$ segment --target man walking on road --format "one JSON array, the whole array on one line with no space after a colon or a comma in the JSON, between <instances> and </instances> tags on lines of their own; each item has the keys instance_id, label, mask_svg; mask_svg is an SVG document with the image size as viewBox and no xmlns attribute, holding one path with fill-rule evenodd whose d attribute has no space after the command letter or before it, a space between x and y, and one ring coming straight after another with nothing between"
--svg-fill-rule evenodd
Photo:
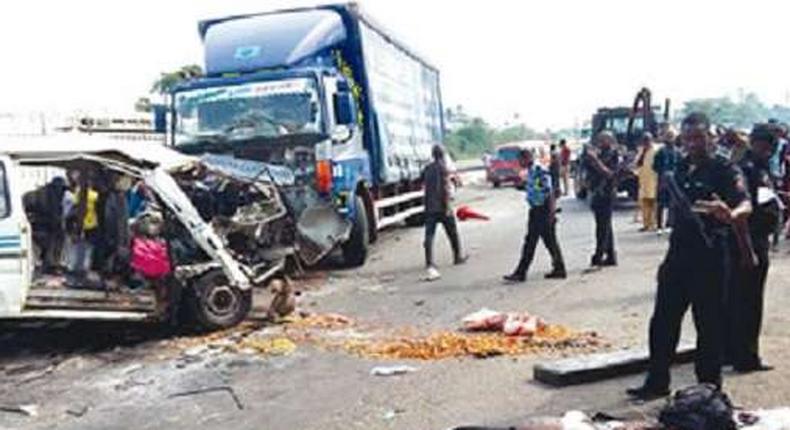
<instances>
[{"instance_id":1,"label":"man walking on road","mask_svg":"<svg viewBox=\"0 0 790 430\"><path fill-rule=\"evenodd\" d=\"M426 166L422 174L422 181L424 185L425 231L424 247L427 272L426 280L432 281L437 279L441 276L435 265L433 253L433 242L436 230L437 224L442 224L450 242L454 257L454 265L463 264L468 258L462 254L460 240L455 217L450 202L450 185L447 168L445 164L445 156L444 149L439 145L435 145L432 150L433 162Z\"/></svg>"},{"instance_id":2,"label":"man walking on road","mask_svg":"<svg viewBox=\"0 0 790 430\"><path fill-rule=\"evenodd\" d=\"M691 306L697 333L697 347L695 369L698 381L722 387L721 362L723 352L724 298L729 262L728 236L734 224L742 224L752 211L742 173L727 160L713 155L709 120L703 113L692 113L682 121L682 139L688 154L680 162L675 173L668 180L676 211L668 252L658 270L658 284L655 305L649 331L650 361L646 382L640 387L627 390L628 395L641 400L648 400L668 395L670 384L670 366L679 341L682 321L687 309Z\"/></svg>"},{"instance_id":3,"label":"man walking on road","mask_svg":"<svg viewBox=\"0 0 790 430\"><path fill-rule=\"evenodd\" d=\"M596 231L596 245L595 252L591 259L591 266L616 266L617 262L612 225L612 215L617 186L616 177L619 164L619 155L615 149L616 141L615 135L608 131L599 132L595 139L597 147L588 149L585 161L589 177L591 193L591 206L595 215Z\"/></svg>"},{"instance_id":4,"label":"man walking on road","mask_svg":"<svg viewBox=\"0 0 790 430\"><path fill-rule=\"evenodd\" d=\"M534 154L528 150L524 152L524 161L527 171L526 186L526 199L529 205L528 225L519 262L514 272L503 277L508 282L522 282L526 280L526 275L534 256L538 241L542 239L552 259L553 270L544 276L548 279L566 279L566 271L561 251L556 236L556 197L551 176L543 167L534 162Z\"/></svg>"}]
</instances>

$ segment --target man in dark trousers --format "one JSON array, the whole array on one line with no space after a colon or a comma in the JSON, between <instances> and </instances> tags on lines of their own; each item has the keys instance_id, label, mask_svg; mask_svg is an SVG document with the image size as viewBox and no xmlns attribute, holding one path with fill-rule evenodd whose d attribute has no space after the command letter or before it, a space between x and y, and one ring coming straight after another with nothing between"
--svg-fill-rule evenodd
<instances>
[{"instance_id":1,"label":"man in dark trousers","mask_svg":"<svg viewBox=\"0 0 790 430\"><path fill-rule=\"evenodd\" d=\"M65 240L65 226L63 216L63 201L67 186L65 179L61 177L56 177L43 187L27 193L23 197L23 205L32 227L32 235L34 243L40 251L42 273L49 274L55 274L60 271L62 254Z\"/></svg>"},{"instance_id":2,"label":"man in dark trousers","mask_svg":"<svg viewBox=\"0 0 790 430\"><path fill-rule=\"evenodd\" d=\"M425 239L424 244L426 265L428 273L426 279L431 281L437 279L441 276L435 266L433 252L433 242L436 230L437 224L442 224L449 239L454 257L454 265L462 264L468 259L462 252L456 221L450 201L450 186L447 168L445 164L445 155L444 150L440 145L435 145L432 150L433 162L426 166L422 174L424 189L425 226Z\"/></svg>"},{"instance_id":3,"label":"man in dark trousers","mask_svg":"<svg viewBox=\"0 0 790 430\"><path fill-rule=\"evenodd\" d=\"M774 190L769 161L776 148L777 140L770 124L757 124L750 135L751 150L747 151L739 164L747 183L753 211L748 220L748 233L755 256L745 256L750 260L745 260L742 255L738 260L753 264L733 264L732 282L728 296L728 358L737 372L744 373L769 370L773 368L763 363L759 353L759 341L762 319L765 286L769 263L770 237L779 221L780 205Z\"/></svg>"},{"instance_id":4,"label":"man in dark trousers","mask_svg":"<svg viewBox=\"0 0 790 430\"><path fill-rule=\"evenodd\" d=\"M674 172L680 158L680 154L678 150L675 146L675 138L674 133L668 132L663 138L663 145L657 152L654 158L652 167L658 176L657 223L657 230L659 235L666 226L670 226L672 217L671 214L670 200L664 177L667 172ZM664 215L666 210L669 210L666 225Z\"/></svg>"},{"instance_id":5,"label":"man in dark trousers","mask_svg":"<svg viewBox=\"0 0 790 430\"><path fill-rule=\"evenodd\" d=\"M553 270L544 276L548 279L565 279L566 271L561 251L556 236L556 203L555 184L551 175L541 166L534 162L534 157L532 151L524 151L523 161L527 171L527 175L525 187L527 201L529 205L528 225L519 262L514 272L503 277L508 282L522 282L526 280L526 275L534 256L538 241L542 239L552 259Z\"/></svg>"},{"instance_id":6,"label":"man in dark trousers","mask_svg":"<svg viewBox=\"0 0 790 430\"><path fill-rule=\"evenodd\" d=\"M614 243L612 220L613 207L617 189L617 174L619 163L619 155L615 149L616 141L615 135L608 131L602 131L596 135L595 140L596 148L588 148L584 162L588 173L591 196L591 207L595 215L596 231L596 245L595 252L591 259L591 266L617 266L617 258Z\"/></svg>"},{"instance_id":7,"label":"man in dark trousers","mask_svg":"<svg viewBox=\"0 0 790 430\"><path fill-rule=\"evenodd\" d=\"M697 333L696 370L697 381L721 387L721 362L723 351L724 295L730 263L728 241L732 225L744 222L751 212L751 205L743 176L738 168L725 159L714 155L709 120L705 114L692 113L682 121L682 140L688 154L680 160L675 173L668 178L676 211L668 252L658 270L658 284L655 305L649 331L650 359L648 374L643 386L627 390L628 395L641 400L647 400L668 395L670 384L670 366L680 338L682 320L687 309L691 306Z\"/></svg>"}]
</instances>

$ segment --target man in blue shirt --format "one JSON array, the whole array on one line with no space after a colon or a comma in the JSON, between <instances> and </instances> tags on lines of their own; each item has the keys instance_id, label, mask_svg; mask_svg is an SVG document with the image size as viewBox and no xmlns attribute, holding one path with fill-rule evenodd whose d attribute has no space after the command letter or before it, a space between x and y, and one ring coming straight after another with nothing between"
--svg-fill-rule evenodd
<instances>
[{"instance_id":1,"label":"man in blue shirt","mask_svg":"<svg viewBox=\"0 0 790 430\"><path fill-rule=\"evenodd\" d=\"M530 207L529 211L527 232L518 265L514 272L504 277L505 281L512 282L522 282L526 280L526 275L534 256L538 241L541 238L552 258L553 270L544 276L548 279L565 279L566 271L561 251L556 236L556 218L555 195L550 172L534 162L534 157L531 151L524 151L523 160L527 171L526 186L526 199Z\"/></svg>"}]
</instances>

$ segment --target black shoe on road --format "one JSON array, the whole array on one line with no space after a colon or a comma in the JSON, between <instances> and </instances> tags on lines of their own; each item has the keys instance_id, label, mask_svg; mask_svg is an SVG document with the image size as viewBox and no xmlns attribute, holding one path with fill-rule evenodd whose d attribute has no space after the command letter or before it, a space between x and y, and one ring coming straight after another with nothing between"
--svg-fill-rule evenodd
<instances>
[{"instance_id":1,"label":"black shoe on road","mask_svg":"<svg viewBox=\"0 0 790 430\"><path fill-rule=\"evenodd\" d=\"M593 267L597 267L602 266L602 259L601 257L597 255L593 255L591 258L590 266Z\"/></svg>"},{"instance_id":2,"label":"black shoe on road","mask_svg":"<svg viewBox=\"0 0 790 430\"><path fill-rule=\"evenodd\" d=\"M736 373L744 374L758 372L765 372L774 370L774 367L763 363L758 363L751 365L735 365L733 368Z\"/></svg>"},{"instance_id":3,"label":"black shoe on road","mask_svg":"<svg viewBox=\"0 0 790 430\"><path fill-rule=\"evenodd\" d=\"M606 259L600 263L600 266L607 267L613 267L618 265L617 260L613 259Z\"/></svg>"},{"instance_id":4,"label":"black shoe on road","mask_svg":"<svg viewBox=\"0 0 790 430\"><path fill-rule=\"evenodd\" d=\"M526 280L526 275L524 275L516 273L514 273L507 275L503 276L503 280L507 282L515 283L519 283L527 281Z\"/></svg>"},{"instance_id":5,"label":"black shoe on road","mask_svg":"<svg viewBox=\"0 0 790 430\"><path fill-rule=\"evenodd\" d=\"M565 270L559 270L555 269L550 272L545 274L544 277L546 279L565 279L567 278L567 274Z\"/></svg>"},{"instance_id":6,"label":"black shoe on road","mask_svg":"<svg viewBox=\"0 0 790 430\"><path fill-rule=\"evenodd\" d=\"M464 256L456 257L454 260L454 264L456 265L460 265L464 264L468 261L469 257L468 255L462 255Z\"/></svg>"},{"instance_id":7,"label":"black shoe on road","mask_svg":"<svg viewBox=\"0 0 790 430\"><path fill-rule=\"evenodd\" d=\"M670 392L669 389L652 387L647 385L645 385L635 388L631 388L626 390L626 394L634 400L647 401L655 400L669 396Z\"/></svg>"}]
</instances>

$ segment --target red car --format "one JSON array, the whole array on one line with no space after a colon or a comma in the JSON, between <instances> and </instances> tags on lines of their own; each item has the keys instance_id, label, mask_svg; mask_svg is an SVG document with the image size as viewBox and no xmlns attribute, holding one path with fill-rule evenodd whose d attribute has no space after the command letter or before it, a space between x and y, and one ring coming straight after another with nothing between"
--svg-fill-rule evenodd
<instances>
[{"instance_id":1,"label":"red car","mask_svg":"<svg viewBox=\"0 0 790 430\"><path fill-rule=\"evenodd\" d=\"M510 183L519 186L523 181L522 171L524 170L522 165L521 156L522 146L514 144L503 145L498 147L494 156L490 161L486 169L486 173L487 181L491 183L497 188L503 184Z\"/></svg>"}]
</instances>

